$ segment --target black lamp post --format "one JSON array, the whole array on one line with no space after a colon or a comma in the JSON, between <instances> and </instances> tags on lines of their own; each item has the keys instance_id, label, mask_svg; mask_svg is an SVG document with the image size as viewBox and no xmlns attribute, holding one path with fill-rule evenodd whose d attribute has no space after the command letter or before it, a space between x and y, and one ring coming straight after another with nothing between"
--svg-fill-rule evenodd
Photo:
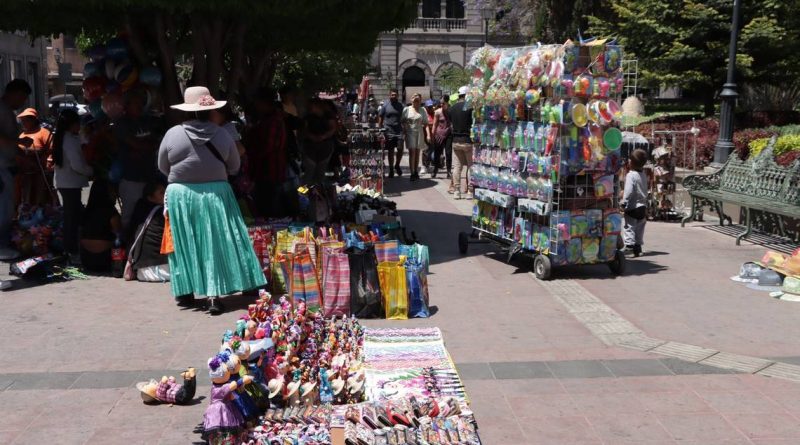
<instances>
[{"instance_id":1,"label":"black lamp post","mask_svg":"<svg viewBox=\"0 0 800 445\"><path fill-rule=\"evenodd\" d=\"M721 105L720 124L720 128L718 140L715 145L713 167L719 168L726 162L734 147L733 141L734 113L736 101L738 97L737 88L735 81L735 68L739 30L740 8L740 0L734 0L731 36L729 48L729 62L728 66L727 79L720 94L722 101Z\"/></svg>"},{"instance_id":2,"label":"black lamp post","mask_svg":"<svg viewBox=\"0 0 800 445\"><path fill-rule=\"evenodd\" d=\"M489 20L495 17L495 12L494 8L490 7L485 7L480 10L481 16L484 21L484 45L488 44L488 32Z\"/></svg>"}]
</instances>

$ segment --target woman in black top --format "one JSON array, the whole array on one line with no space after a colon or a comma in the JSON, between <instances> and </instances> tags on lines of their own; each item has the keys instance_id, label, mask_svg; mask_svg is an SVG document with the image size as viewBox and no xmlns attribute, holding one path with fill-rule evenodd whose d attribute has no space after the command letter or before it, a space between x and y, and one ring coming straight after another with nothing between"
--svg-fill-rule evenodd
<instances>
[{"instance_id":1,"label":"woman in black top","mask_svg":"<svg viewBox=\"0 0 800 445\"><path fill-rule=\"evenodd\" d=\"M305 132L303 152L303 167L305 175L304 182L309 185L322 182L330 160L334 152L334 136L336 132L336 118L328 112L324 102L315 98L308 103L308 112L305 118Z\"/></svg>"},{"instance_id":2,"label":"woman in black top","mask_svg":"<svg viewBox=\"0 0 800 445\"><path fill-rule=\"evenodd\" d=\"M108 181L104 180L95 180L92 185L87 205L83 213L80 242L81 258L83 266L86 270L94 272L109 272L111 267L111 251L121 232L121 221L120 216L116 209L113 192Z\"/></svg>"}]
</instances>

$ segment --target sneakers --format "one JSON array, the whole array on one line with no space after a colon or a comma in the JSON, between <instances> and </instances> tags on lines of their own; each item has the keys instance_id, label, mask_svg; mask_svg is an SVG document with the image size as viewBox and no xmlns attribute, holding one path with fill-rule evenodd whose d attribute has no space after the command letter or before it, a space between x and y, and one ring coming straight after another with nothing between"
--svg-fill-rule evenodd
<instances>
[{"instance_id":1,"label":"sneakers","mask_svg":"<svg viewBox=\"0 0 800 445\"><path fill-rule=\"evenodd\" d=\"M473 199L473 194L470 192L466 192L464 195L464 199L469 199L469 200Z\"/></svg>"},{"instance_id":2,"label":"sneakers","mask_svg":"<svg viewBox=\"0 0 800 445\"><path fill-rule=\"evenodd\" d=\"M208 313L213 316L222 314L224 311L224 305L220 301L219 297L210 297L208 304Z\"/></svg>"},{"instance_id":3,"label":"sneakers","mask_svg":"<svg viewBox=\"0 0 800 445\"><path fill-rule=\"evenodd\" d=\"M423 175L427 174L426 166L422 165L417 175L418 178L420 176L418 175Z\"/></svg>"},{"instance_id":4,"label":"sneakers","mask_svg":"<svg viewBox=\"0 0 800 445\"><path fill-rule=\"evenodd\" d=\"M453 192L454 199L459 200L461 199L461 192L457 190Z\"/></svg>"}]
</instances>

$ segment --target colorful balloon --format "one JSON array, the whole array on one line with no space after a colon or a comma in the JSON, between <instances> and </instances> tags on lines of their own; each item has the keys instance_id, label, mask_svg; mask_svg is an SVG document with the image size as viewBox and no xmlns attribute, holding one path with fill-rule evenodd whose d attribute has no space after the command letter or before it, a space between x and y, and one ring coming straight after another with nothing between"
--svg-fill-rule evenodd
<instances>
[{"instance_id":1,"label":"colorful balloon","mask_svg":"<svg viewBox=\"0 0 800 445\"><path fill-rule=\"evenodd\" d=\"M101 67L101 65L96 62L89 62L84 65L83 73L85 79L101 75L102 71L105 69Z\"/></svg>"},{"instance_id":2,"label":"colorful balloon","mask_svg":"<svg viewBox=\"0 0 800 445\"><path fill-rule=\"evenodd\" d=\"M142 69L139 75L140 81L147 86L156 87L160 86L162 79L162 75L159 69L155 67L150 66Z\"/></svg>"},{"instance_id":3,"label":"colorful balloon","mask_svg":"<svg viewBox=\"0 0 800 445\"><path fill-rule=\"evenodd\" d=\"M106 55L106 48L101 45L95 45L86 50L86 56L93 60L93 61L97 62L103 59Z\"/></svg>"},{"instance_id":4,"label":"colorful balloon","mask_svg":"<svg viewBox=\"0 0 800 445\"><path fill-rule=\"evenodd\" d=\"M114 78L121 86L123 90L127 90L135 84L138 78L138 70L134 67L130 65L121 65L116 68Z\"/></svg>"},{"instance_id":5,"label":"colorful balloon","mask_svg":"<svg viewBox=\"0 0 800 445\"><path fill-rule=\"evenodd\" d=\"M111 92L103 96L101 104L102 111L111 119L114 120L122 116L124 112L124 101L121 93L117 92Z\"/></svg>"},{"instance_id":6,"label":"colorful balloon","mask_svg":"<svg viewBox=\"0 0 800 445\"><path fill-rule=\"evenodd\" d=\"M90 77L85 79L82 84L83 90L83 95L86 101L90 102L98 99L105 93L106 81L103 77L96 76L94 77Z\"/></svg>"},{"instance_id":7,"label":"colorful balloon","mask_svg":"<svg viewBox=\"0 0 800 445\"><path fill-rule=\"evenodd\" d=\"M112 38L107 42L106 47L106 56L117 61L122 60L126 58L128 54L127 46L123 39L117 38Z\"/></svg>"}]
</instances>

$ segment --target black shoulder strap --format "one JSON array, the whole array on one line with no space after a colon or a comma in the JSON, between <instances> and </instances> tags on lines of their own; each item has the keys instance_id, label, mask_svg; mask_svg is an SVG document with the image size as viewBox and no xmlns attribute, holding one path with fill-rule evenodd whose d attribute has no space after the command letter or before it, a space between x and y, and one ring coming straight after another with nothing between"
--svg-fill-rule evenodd
<instances>
[{"instance_id":1,"label":"black shoulder strap","mask_svg":"<svg viewBox=\"0 0 800 445\"><path fill-rule=\"evenodd\" d=\"M225 164L225 162L221 155L217 149L211 142L212 141L209 141L205 144L211 152L214 157L222 163Z\"/></svg>"}]
</instances>

